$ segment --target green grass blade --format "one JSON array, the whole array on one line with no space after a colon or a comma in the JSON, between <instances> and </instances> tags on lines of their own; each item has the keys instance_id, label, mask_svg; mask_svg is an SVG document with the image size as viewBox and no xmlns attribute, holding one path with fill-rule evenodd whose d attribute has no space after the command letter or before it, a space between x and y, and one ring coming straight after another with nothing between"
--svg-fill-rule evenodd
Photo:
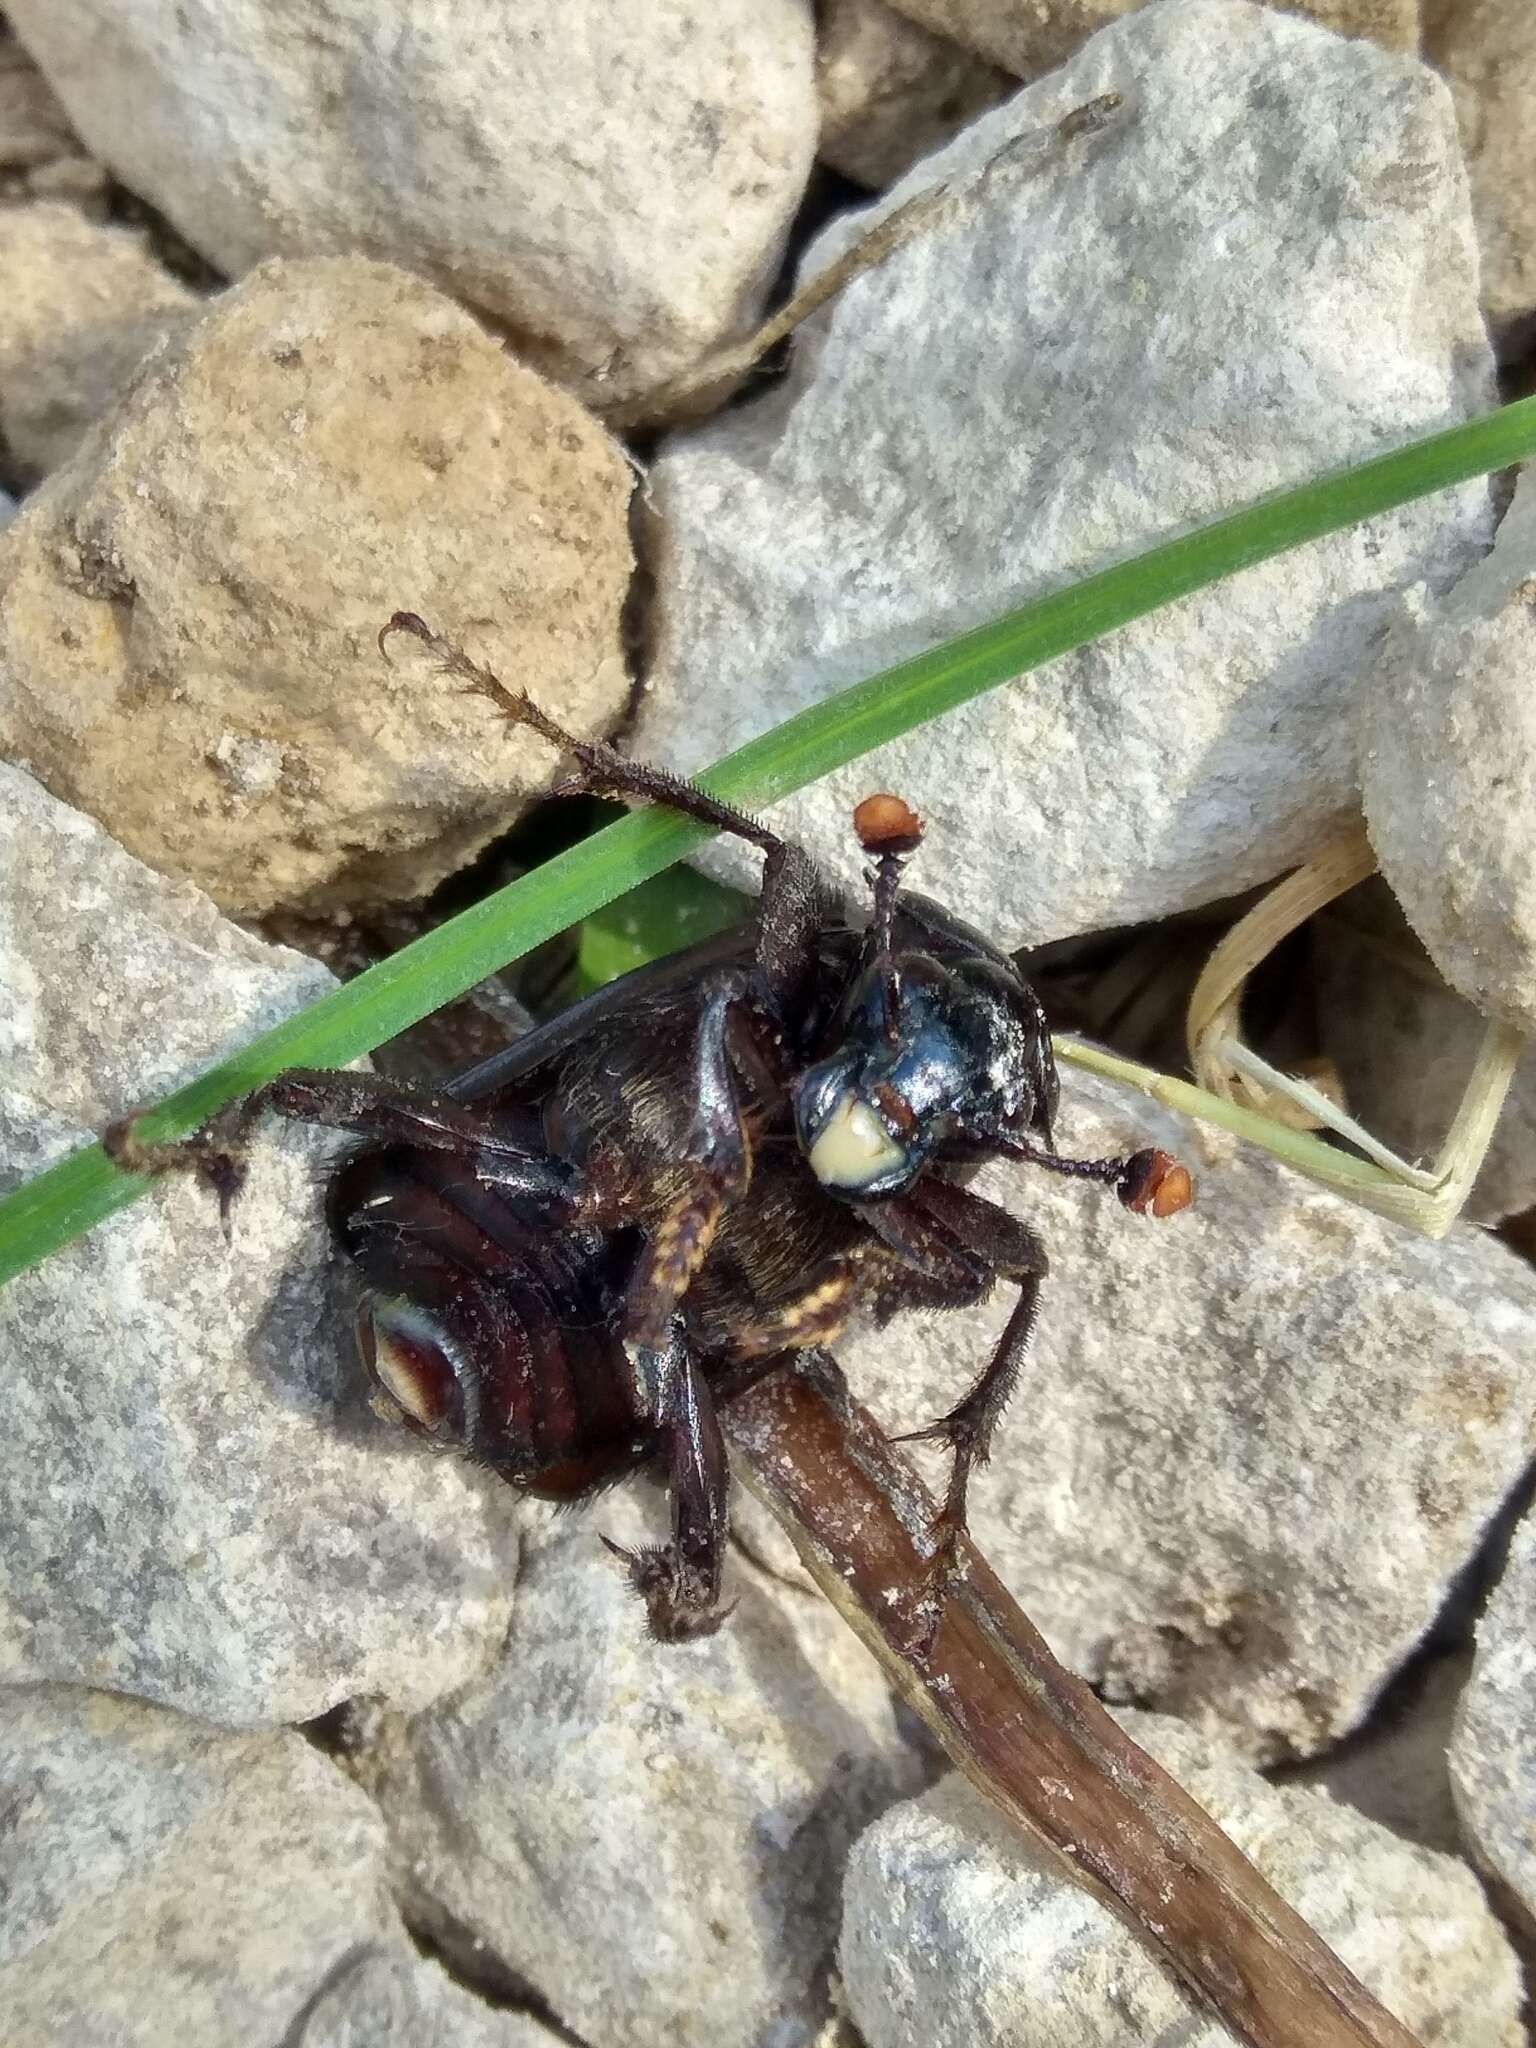
<instances>
[{"instance_id":1,"label":"green grass blade","mask_svg":"<svg viewBox=\"0 0 1536 2048\"><path fill-rule=\"evenodd\" d=\"M768 804L987 690L1250 565L1365 518L1536 454L1536 399L1527 399L1248 507L1044 597L806 710L740 749L699 779L719 795L748 806ZM223 1105L291 1066L340 1066L380 1044L499 968L679 859L708 834L690 820L650 809L623 818L321 999L168 1098L144 1122L146 1138L182 1136ZM90 1146L51 1168L0 1202L0 1285L133 1199L147 1183L114 1170L98 1146Z\"/></svg>"}]
</instances>

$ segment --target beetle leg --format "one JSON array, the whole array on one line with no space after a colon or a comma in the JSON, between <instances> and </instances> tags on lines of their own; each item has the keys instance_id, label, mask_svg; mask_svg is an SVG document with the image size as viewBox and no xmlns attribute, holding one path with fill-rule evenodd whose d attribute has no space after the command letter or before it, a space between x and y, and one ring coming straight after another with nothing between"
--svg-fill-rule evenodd
<instances>
[{"instance_id":1,"label":"beetle leg","mask_svg":"<svg viewBox=\"0 0 1536 2048\"><path fill-rule=\"evenodd\" d=\"M660 1641L683 1641L715 1632L731 1610L719 1603L728 1522L728 1466L725 1445L715 1405L697 1365L674 1326L663 1347L638 1350L635 1359L637 1405L658 1438L665 1458L672 1511L672 1541L667 1545L630 1552L603 1538L625 1563L632 1584L646 1604L650 1633Z\"/></svg>"},{"instance_id":2,"label":"beetle leg","mask_svg":"<svg viewBox=\"0 0 1536 2048\"><path fill-rule=\"evenodd\" d=\"M548 717L524 690L507 688L492 671L470 659L458 646L432 630L417 614L402 610L394 614L378 636L381 652L391 634L406 633L422 642L438 660L444 672L458 679L469 693L485 696L508 723L528 727L577 761L580 771L575 788L584 793L636 798L675 809L772 853L784 843L755 819L672 772L630 760L605 741L582 739Z\"/></svg>"},{"instance_id":3,"label":"beetle leg","mask_svg":"<svg viewBox=\"0 0 1536 2048\"><path fill-rule=\"evenodd\" d=\"M216 1191L225 1222L245 1180L244 1154L254 1124L265 1111L385 1143L408 1143L471 1160L477 1178L512 1192L548 1197L567 1194L569 1177L558 1164L530 1152L525 1144L499 1130L495 1119L445 1096L423 1092L379 1074L300 1069L285 1073L218 1115L186 1139L159 1145L137 1138L134 1117L122 1119L103 1135L108 1156L126 1172L157 1173L192 1170Z\"/></svg>"},{"instance_id":4,"label":"beetle leg","mask_svg":"<svg viewBox=\"0 0 1536 2048\"><path fill-rule=\"evenodd\" d=\"M853 1263L841 1255L829 1261L820 1275L809 1283L798 1299L771 1318L754 1323L750 1330L733 1340L730 1355L735 1359L754 1359L776 1352L796 1353L829 1344L842 1334L858 1296L858 1278Z\"/></svg>"},{"instance_id":5,"label":"beetle leg","mask_svg":"<svg viewBox=\"0 0 1536 2048\"><path fill-rule=\"evenodd\" d=\"M783 1017L798 1015L799 999L816 966L814 939L827 917L831 902L811 858L747 813L715 797L691 781L668 770L628 759L605 741L582 739L554 721L521 689L511 689L412 612L396 612L379 635L381 651L391 634L404 632L421 641L468 691L486 697L508 723L532 729L578 762L579 774L565 790L634 799L672 809L757 847L766 855L759 911L759 965L763 993Z\"/></svg>"},{"instance_id":6,"label":"beetle leg","mask_svg":"<svg viewBox=\"0 0 1536 2048\"><path fill-rule=\"evenodd\" d=\"M1045 1250L1034 1231L1002 1209L954 1183L934 1179L920 1183L913 1197L930 1219L994 1273L1017 1284L1018 1298L989 1361L972 1387L948 1413L914 1438L944 1441L955 1455L950 1484L936 1526L947 1574L952 1575L960 1538L967 1532L967 1490L973 1470L988 1460L994 1430L1017 1384L1037 1318L1040 1287L1049 1267Z\"/></svg>"},{"instance_id":7,"label":"beetle leg","mask_svg":"<svg viewBox=\"0 0 1536 2048\"><path fill-rule=\"evenodd\" d=\"M968 1534L967 1503L971 1474L988 1459L994 1430L1016 1386L1037 1317L1040 1286L1048 1268L1045 1250L1035 1233L1005 1211L956 1184L935 1177L923 1180L897 1202L863 1205L860 1213L876 1218L880 1236L926 1280L936 1299L946 1290L954 1304L977 1299L995 1275L1015 1282L1019 1296L987 1365L964 1397L940 1420L897 1441L940 1441L951 1449L953 1460L946 1497L932 1524L933 1551L922 1604L928 1617L923 1640L929 1644L940 1620L946 1594L962 1570L961 1540Z\"/></svg>"}]
</instances>

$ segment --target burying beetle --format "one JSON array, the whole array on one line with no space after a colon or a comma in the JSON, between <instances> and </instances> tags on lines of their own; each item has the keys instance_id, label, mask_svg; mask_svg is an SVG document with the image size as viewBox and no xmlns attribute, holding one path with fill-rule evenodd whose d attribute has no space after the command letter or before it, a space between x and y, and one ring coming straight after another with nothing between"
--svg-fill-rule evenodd
<instances>
[{"instance_id":1,"label":"burying beetle","mask_svg":"<svg viewBox=\"0 0 1536 2048\"><path fill-rule=\"evenodd\" d=\"M582 790L662 803L760 847L766 859L754 921L620 978L432 1095L378 1076L302 1070L280 1077L183 1146L144 1148L123 1124L108 1140L118 1163L141 1170L197 1165L227 1206L239 1188L238 1132L264 1110L345 1131L366 1142L335 1169L327 1196L331 1229L361 1276L358 1342L381 1405L427 1439L466 1451L533 1496L571 1502L655 1456L664 1459L671 1500L671 1542L622 1556L657 1639L684 1640L719 1627L729 1484L718 1407L767 1373L791 1367L838 1378L827 1348L856 1314L882 1324L903 1309L970 1306L1004 1278L1019 1294L990 1362L951 1412L915 1436L947 1442L954 1455L917 1636L931 1635L959 1559L971 1473L983 1461L1023 1362L1048 1261L1034 1231L963 1184L981 1162L1004 1156L1114 1187L1128 1209L1168 1216L1190 1201L1189 1174L1161 1151L1085 1161L1057 1154L1052 1130L1060 1088L1042 1007L1008 959L977 932L899 882L923 828L899 797L868 797L853 818L872 867L873 909L865 929L851 924L803 851L687 782L572 736L409 613L397 613L380 635L412 634L464 685L575 758Z\"/></svg>"}]
</instances>

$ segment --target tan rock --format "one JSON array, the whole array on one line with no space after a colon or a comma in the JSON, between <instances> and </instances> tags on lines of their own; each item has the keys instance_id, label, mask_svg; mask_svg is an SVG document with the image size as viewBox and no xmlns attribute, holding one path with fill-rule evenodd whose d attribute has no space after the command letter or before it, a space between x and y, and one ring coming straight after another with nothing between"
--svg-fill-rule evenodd
<instances>
[{"instance_id":1,"label":"tan rock","mask_svg":"<svg viewBox=\"0 0 1536 2048\"><path fill-rule=\"evenodd\" d=\"M6 310L0 326L0 428L15 470L25 480L34 480L69 458L86 428L120 395L134 369L152 346L188 318L197 302L193 294L158 264L139 233L94 223L73 207L57 201L0 209L0 303Z\"/></svg>"},{"instance_id":2,"label":"tan rock","mask_svg":"<svg viewBox=\"0 0 1536 2048\"><path fill-rule=\"evenodd\" d=\"M504 732L480 702L448 687L415 649L383 663L375 637L395 609L412 608L538 694L553 713L586 732L613 723L628 698L618 620L632 565L626 518L632 475L622 453L572 399L511 359L460 309L426 284L386 266L354 258L266 264L148 364L128 397L32 499L0 543L0 745L151 865L195 880L227 908L255 914L277 903L331 905L419 893L471 856L551 780L558 763L543 742Z\"/></svg>"},{"instance_id":3,"label":"tan rock","mask_svg":"<svg viewBox=\"0 0 1536 2048\"><path fill-rule=\"evenodd\" d=\"M820 157L846 176L875 190L893 182L921 157L950 140L969 120L1016 89L1013 77L957 45L928 32L880 0L832 0L821 15L817 50L817 88L821 111Z\"/></svg>"},{"instance_id":4,"label":"tan rock","mask_svg":"<svg viewBox=\"0 0 1536 2048\"><path fill-rule=\"evenodd\" d=\"M1143 6L1146 0L893 0L893 4L913 21L972 50L1021 78L1034 78L1064 62L1095 32ZM1303 15L1345 36L1367 38L1387 49L1411 51L1418 47L1420 0L1277 0L1280 10ZM1506 4L1519 7L1525 0L1506 0Z\"/></svg>"},{"instance_id":5,"label":"tan rock","mask_svg":"<svg viewBox=\"0 0 1536 2048\"><path fill-rule=\"evenodd\" d=\"M1425 56L1445 73L1455 100L1472 187L1473 211L1483 258L1483 302L1490 324L1511 354L1525 348L1536 334L1536 59L1536 9L1529 0L1425 0Z\"/></svg>"}]
</instances>

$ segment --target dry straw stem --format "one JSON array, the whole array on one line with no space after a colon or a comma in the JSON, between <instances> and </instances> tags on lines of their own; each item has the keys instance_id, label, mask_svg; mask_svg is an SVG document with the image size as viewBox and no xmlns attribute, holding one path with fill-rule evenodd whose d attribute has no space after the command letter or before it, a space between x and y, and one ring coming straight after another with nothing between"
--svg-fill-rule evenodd
<instances>
[{"instance_id":1,"label":"dry straw stem","mask_svg":"<svg viewBox=\"0 0 1536 2048\"><path fill-rule=\"evenodd\" d=\"M1414 2038L1373 1997L1183 1789L1122 1731L1085 1683L1063 1668L979 1554L967 1545L967 1581L951 1596L925 1657L913 1654L911 1616L921 1612L935 1503L864 1410L788 1371L733 1401L722 1416L746 1482L788 1531L808 1569L960 1769L1009 1820L1052 1854L1065 1874L1109 1904L1190 1993L1250 2048L1414 2048Z\"/></svg>"},{"instance_id":2,"label":"dry straw stem","mask_svg":"<svg viewBox=\"0 0 1536 2048\"><path fill-rule=\"evenodd\" d=\"M980 188L1006 166L1017 166L1024 177L1038 176L1054 166L1078 139L1098 134L1116 122L1124 107L1123 95L1111 91L1073 110L1050 128L1014 137L960 184L947 181L925 189L877 222L872 229L792 296L783 307L743 340L713 352L705 361L661 387L611 409L598 406L605 424L615 432L673 422L715 408L778 345L849 283L931 229L951 210L961 190Z\"/></svg>"},{"instance_id":3,"label":"dry straw stem","mask_svg":"<svg viewBox=\"0 0 1536 2048\"><path fill-rule=\"evenodd\" d=\"M1525 1039L1523 1034L1496 1019L1487 1020L1483 1042L1445 1144L1432 1168L1415 1167L1377 1140L1315 1084L1275 1068L1245 1044L1241 1029L1241 1002L1246 981L1260 963L1300 924L1377 871L1376 860L1363 824L1343 832L1262 898L1231 930L1211 955L1190 998L1186 1024L1191 1062L1197 1081L1210 1096L1239 1109L1270 1131L1258 1140L1307 1174L1370 1209L1436 1238L1445 1234L1464 1205L1486 1153ZM1359 1161L1299 1132L1307 1127L1329 1129L1355 1146L1364 1157Z\"/></svg>"}]
</instances>

